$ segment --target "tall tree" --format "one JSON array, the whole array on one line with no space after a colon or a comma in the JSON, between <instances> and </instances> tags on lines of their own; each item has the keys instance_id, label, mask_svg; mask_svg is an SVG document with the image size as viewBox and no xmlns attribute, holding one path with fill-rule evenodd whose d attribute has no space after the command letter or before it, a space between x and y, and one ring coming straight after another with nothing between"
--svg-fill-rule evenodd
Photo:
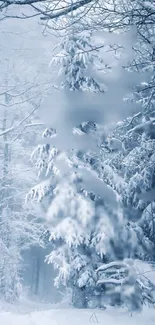
<instances>
[{"instance_id":1,"label":"tall tree","mask_svg":"<svg viewBox=\"0 0 155 325\"><path fill-rule=\"evenodd\" d=\"M96 150L95 154L99 154L99 150L97 146L95 133L98 127L95 122L101 122L100 117L96 117L96 110L100 111L97 106L89 108L90 101L84 95L93 93L104 94L106 87L93 77L98 61L104 72L110 69L99 56L98 51L95 54L92 50L91 34L85 32L79 33L73 28L71 33L61 43L61 51L57 53L52 62L61 63L61 80L60 87L62 87L64 92L60 92L68 102L60 107L56 107L51 119L51 125L54 127L46 130L43 135L45 139L45 144L37 148L34 155L40 174L42 178L42 182L31 190L30 195L39 199L44 206L51 234L50 239L53 244L53 249L47 259L48 263L53 263L58 271L58 275L56 279L56 285L62 282L71 288L73 293L72 300L73 304L78 307L86 307L95 305L101 307L101 301L98 297L102 290L96 287L97 276L96 269L101 263L107 260L112 260L116 257L122 259L131 255L132 245L127 244L127 238L132 237L132 232L127 228L121 216L114 192L109 187L104 185L104 182L91 172L91 166L80 155L80 149L84 155L88 152L91 157L92 150ZM63 155L61 164L58 159L62 150L65 151L67 160L71 164L71 168L64 169L65 162ZM53 97L44 101L44 105L50 108L59 103L58 101L52 102ZM118 229L119 239L122 231L122 248L118 243L119 241L115 234L114 227ZM75 104L75 98L80 99L85 98L78 106L78 110ZM48 120L50 124L50 117L48 114ZM78 146L75 145L79 139Z\"/></svg>"},{"instance_id":2,"label":"tall tree","mask_svg":"<svg viewBox=\"0 0 155 325\"><path fill-rule=\"evenodd\" d=\"M0 286L1 298L12 301L20 294L22 287L22 252L35 243L39 244L39 239L42 227L38 224L34 209L24 203L27 190L35 179L35 174L29 161L30 147L30 133L28 130L33 124L36 129L37 118L33 115L38 103L34 100L36 95L35 84L23 81L22 83L10 60L2 70L3 83L1 87L1 92L0 96L1 100L1 111L0 120L1 124L0 143L0 159L1 169L0 178L1 182L0 197L0 233L1 249L0 278ZM35 129L33 131L35 135Z\"/></svg>"}]
</instances>

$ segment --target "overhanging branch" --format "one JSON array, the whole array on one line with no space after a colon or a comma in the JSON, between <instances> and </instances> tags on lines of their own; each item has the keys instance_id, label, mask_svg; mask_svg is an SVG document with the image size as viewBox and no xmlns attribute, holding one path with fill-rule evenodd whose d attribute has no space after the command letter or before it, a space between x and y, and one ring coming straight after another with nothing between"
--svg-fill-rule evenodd
<instances>
[{"instance_id":1,"label":"overhanging branch","mask_svg":"<svg viewBox=\"0 0 155 325\"><path fill-rule=\"evenodd\" d=\"M48 6L46 9L46 4L44 9L41 9L41 6L34 6L37 4L39 5L48 1L46 0L4 0L2 1L0 0L0 9L2 10L12 5L16 5L25 6L27 5L32 7L33 9L37 11L37 13L33 15L29 16L32 17L34 17L38 15L41 15L40 19L43 20L48 20L58 18L62 16L64 16L71 12L83 7L90 3L98 1L96 0L81 0L77 1L73 4L67 4L67 5L60 8L58 8L56 4L53 9L50 10ZM16 18L25 19L30 17L24 14L20 16L16 15L6 16L5 14L4 17L6 18L10 17L11 18ZM53 2L52 0L51 5L54 5L54 1Z\"/></svg>"},{"instance_id":2,"label":"overhanging branch","mask_svg":"<svg viewBox=\"0 0 155 325\"><path fill-rule=\"evenodd\" d=\"M77 1L77 2L67 7L68 8L61 9L57 12L50 14L44 15L46 16L41 17L41 20L47 20L57 18L65 15L82 7L94 1L95 0L80 0L82 1Z\"/></svg>"}]
</instances>

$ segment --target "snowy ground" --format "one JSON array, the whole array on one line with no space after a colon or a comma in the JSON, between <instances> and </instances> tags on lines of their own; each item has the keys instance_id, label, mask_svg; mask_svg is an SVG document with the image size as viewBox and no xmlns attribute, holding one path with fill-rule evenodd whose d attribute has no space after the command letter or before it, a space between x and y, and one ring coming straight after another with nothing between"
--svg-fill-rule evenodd
<instances>
[{"instance_id":1,"label":"snowy ground","mask_svg":"<svg viewBox=\"0 0 155 325\"><path fill-rule=\"evenodd\" d=\"M113 308L108 308L104 311L100 310L81 310L61 308L56 308L56 306L46 305L47 306L38 304L38 306L33 303L28 306L24 310L22 305L14 306L8 312L8 307L0 311L0 325L89 325L93 324L112 325L155 325L155 309L149 308L145 308L142 313L132 315L128 312L122 310L118 310ZM32 307L33 311L29 311Z\"/></svg>"}]
</instances>

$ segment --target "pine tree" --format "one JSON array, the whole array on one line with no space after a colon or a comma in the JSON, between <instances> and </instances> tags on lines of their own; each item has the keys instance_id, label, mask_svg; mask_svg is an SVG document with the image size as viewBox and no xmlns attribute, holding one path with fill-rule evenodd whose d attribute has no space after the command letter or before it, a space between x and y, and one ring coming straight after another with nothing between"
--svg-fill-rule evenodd
<instances>
[{"instance_id":1,"label":"pine tree","mask_svg":"<svg viewBox=\"0 0 155 325\"><path fill-rule=\"evenodd\" d=\"M31 190L30 195L38 199L44 208L49 226L50 234L49 239L53 244L53 249L50 255L46 259L48 263L53 263L55 267L58 271L58 275L55 281L56 286L62 283L72 289L72 302L74 306L79 307L97 306L101 307L102 303L100 298L102 289L96 286L97 280L97 275L96 270L100 264L106 261L110 261L116 258L122 259L131 255L132 245L128 244L125 245L125 240L132 238L132 231L126 227L119 209L114 192L108 187L104 185L103 178L91 172L91 169L97 170L88 159L93 159L92 147L83 150L82 141L96 138L98 127L95 115L97 111L97 107L92 108L94 115L88 110L88 103L77 112L74 108L73 100L86 93L104 93L106 88L93 78L92 67L96 66L98 60L101 66L104 62L92 49L90 34L83 32L79 34L74 31L61 42L61 50L52 61L52 63L61 64L61 74L62 78L60 86L65 92L57 95L65 94L65 98L69 98L69 105L72 106L70 111L65 111L65 104L61 108L57 117L54 116L53 124L51 129L47 129L43 135L45 139L45 143L36 149L33 156L36 160L42 182ZM73 147L65 152L67 163L71 165L63 172L62 167L65 163L63 159L60 165L57 160L61 155L61 147L58 146L66 141L68 146L67 137L66 133L73 137L71 126L77 134L76 140L81 136L78 148ZM118 245L120 238L115 238L115 228L122 229L122 247ZM95 142L94 149L96 145L95 159L100 159L99 150ZM73 111L72 123L70 124L65 117L70 118ZM52 105L48 98L44 103L45 106ZM108 66L103 65L103 70L109 70ZM77 116L83 110L85 115ZM62 146L63 151L67 148ZM93 115L94 119L89 120ZM66 131L62 132L61 128ZM82 138L85 134L86 138Z\"/></svg>"}]
</instances>

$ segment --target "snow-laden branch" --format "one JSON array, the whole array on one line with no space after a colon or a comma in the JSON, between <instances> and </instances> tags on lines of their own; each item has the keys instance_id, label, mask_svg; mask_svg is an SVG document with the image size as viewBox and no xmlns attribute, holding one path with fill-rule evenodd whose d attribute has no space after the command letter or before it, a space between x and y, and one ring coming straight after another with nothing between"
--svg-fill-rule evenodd
<instances>
[{"instance_id":1,"label":"snow-laden branch","mask_svg":"<svg viewBox=\"0 0 155 325\"><path fill-rule=\"evenodd\" d=\"M95 0L80 0L82 1L77 1L77 2L72 4L66 8L58 10L57 12L53 12L52 14L47 14L46 16L46 12L44 17L41 17L41 20L47 20L57 18L63 16L80 8L94 1Z\"/></svg>"},{"instance_id":2,"label":"snow-laden branch","mask_svg":"<svg viewBox=\"0 0 155 325\"><path fill-rule=\"evenodd\" d=\"M32 127L37 126L35 127L39 126L43 126L45 124L43 123L39 122L41 123L33 123L27 124L24 126L25 128Z\"/></svg>"},{"instance_id":3,"label":"snow-laden branch","mask_svg":"<svg viewBox=\"0 0 155 325\"><path fill-rule=\"evenodd\" d=\"M154 129L155 127L155 119L152 119L152 120L139 124L133 128L128 131L127 133L130 134L134 132L139 133L147 132L151 132L153 126Z\"/></svg>"},{"instance_id":4,"label":"snow-laden branch","mask_svg":"<svg viewBox=\"0 0 155 325\"><path fill-rule=\"evenodd\" d=\"M102 279L97 282L97 284L111 284L118 285L122 285L122 284L124 280L125 279L114 279L110 278L112 279Z\"/></svg>"},{"instance_id":5,"label":"snow-laden branch","mask_svg":"<svg viewBox=\"0 0 155 325\"><path fill-rule=\"evenodd\" d=\"M43 15L39 18L41 18L41 20L48 20L58 18L67 15L67 14L83 7L90 3L94 2L98 2L95 0L81 0L77 1L74 3L64 5L60 7L59 6L59 1L54 7L54 9L50 9L47 7L46 9L46 4L44 9L41 9L40 4L42 3L46 3L46 0L2 0L4 1L0 1L0 8L1 10L6 8L12 5L17 5L24 6L28 5L32 7L37 13L32 14L27 16L26 14L22 14L21 16L16 15L15 17L14 15L10 16L4 15L4 19L9 17L10 18L16 18L25 19L30 17L34 17L39 15ZM39 4L36 8L35 4L36 5ZM53 0L53 4L54 6L54 2Z\"/></svg>"},{"instance_id":6,"label":"snow-laden branch","mask_svg":"<svg viewBox=\"0 0 155 325\"><path fill-rule=\"evenodd\" d=\"M125 125L119 126L118 129L128 128L133 122L136 118L138 118L142 116L142 112L139 112L134 115L129 123Z\"/></svg>"},{"instance_id":7,"label":"snow-laden branch","mask_svg":"<svg viewBox=\"0 0 155 325\"><path fill-rule=\"evenodd\" d=\"M2 8L6 7L10 5L30 5L34 3L44 2L47 0L40 0L42 1L38 0L3 0L5 1L0 1L1 2L1 6L0 7Z\"/></svg>"},{"instance_id":8,"label":"snow-laden branch","mask_svg":"<svg viewBox=\"0 0 155 325\"><path fill-rule=\"evenodd\" d=\"M33 116L33 113L37 110L38 106L36 106L25 118L16 125L11 127L12 128L9 128L0 133L0 136L3 136L15 130L21 126L32 114Z\"/></svg>"},{"instance_id":9,"label":"snow-laden branch","mask_svg":"<svg viewBox=\"0 0 155 325\"><path fill-rule=\"evenodd\" d=\"M22 130L15 136L16 137L12 139L11 143L17 140L20 135L22 135L23 132L26 128L33 127L43 126L45 124L43 123L29 123L31 124L26 124Z\"/></svg>"},{"instance_id":10,"label":"snow-laden branch","mask_svg":"<svg viewBox=\"0 0 155 325\"><path fill-rule=\"evenodd\" d=\"M106 264L101 265L96 271L97 272L104 271L112 267L127 267L127 266L124 262L120 261L116 261Z\"/></svg>"}]
</instances>

